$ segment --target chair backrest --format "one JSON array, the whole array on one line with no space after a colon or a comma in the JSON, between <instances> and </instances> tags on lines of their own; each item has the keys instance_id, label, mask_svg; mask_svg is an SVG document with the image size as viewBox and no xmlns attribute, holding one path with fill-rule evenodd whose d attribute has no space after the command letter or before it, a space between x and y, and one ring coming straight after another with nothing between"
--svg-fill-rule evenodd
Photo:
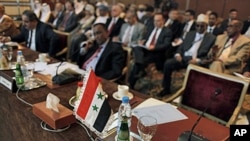
<instances>
[{"instance_id":1,"label":"chair backrest","mask_svg":"<svg viewBox=\"0 0 250 141\"><path fill-rule=\"evenodd\" d=\"M125 50L125 55L126 61L125 62L125 66L122 73L123 74L125 79L124 80L125 84L129 83L128 82L128 77L129 73L128 75L130 68L131 54L132 49L130 48L132 47L123 47L124 52Z\"/></svg>"},{"instance_id":2,"label":"chair backrest","mask_svg":"<svg viewBox=\"0 0 250 141\"><path fill-rule=\"evenodd\" d=\"M207 106L208 108L205 114L205 117L216 121L226 126L235 123L237 117L241 108L244 98L248 88L249 82L238 77L220 73L217 73L201 67L193 65L189 65L187 69L184 81L182 88L183 92L180 103L179 102L180 106L184 107L200 114ZM222 92L219 95L215 96L215 91L218 90Z\"/></svg>"}]
</instances>

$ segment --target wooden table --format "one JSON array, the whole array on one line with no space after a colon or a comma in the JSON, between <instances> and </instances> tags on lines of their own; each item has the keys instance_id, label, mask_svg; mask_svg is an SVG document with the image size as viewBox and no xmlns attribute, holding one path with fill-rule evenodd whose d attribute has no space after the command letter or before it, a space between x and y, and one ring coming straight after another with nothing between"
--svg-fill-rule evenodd
<instances>
[{"instance_id":1,"label":"wooden table","mask_svg":"<svg viewBox=\"0 0 250 141\"><path fill-rule=\"evenodd\" d=\"M12 93L2 86L0 86L0 96L1 94L0 103L0 140L7 141L52 141L88 141L89 138L83 128L77 124L73 124L69 129L63 132L58 133L54 133L43 130L40 126L41 120L32 114L32 107L28 106L17 99L15 93ZM28 102L32 104L40 102L45 101L48 93L52 93L56 95L61 99L60 103L70 109L74 109L69 105L69 99L76 94L75 93L77 87L76 83L77 82L61 86L49 87L47 86L32 90L28 91L20 91L19 96ZM176 141L180 133L187 130L190 130L192 126L198 118L198 115L184 109L178 109L182 112L188 117L188 119L169 123L160 125L159 124L157 132L152 141ZM212 141L217 141L226 140L229 136L229 129L210 120L202 118L195 131L203 135L208 138ZM119 106L121 102L114 99L112 95L117 89L117 84L104 80L102 80L103 88L105 92L109 95L108 100L114 112L117 112ZM134 94L134 98L130 101L133 107L134 107L149 97L147 96L135 91L130 91ZM22 50L27 61L32 61L38 57L38 53L28 50ZM137 133L136 127L137 119L133 118L131 130L136 133ZM113 141L115 136L114 134L104 140ZM2 71L9 75L14 75L13 71Z\"/></svg>"}]
</instances>

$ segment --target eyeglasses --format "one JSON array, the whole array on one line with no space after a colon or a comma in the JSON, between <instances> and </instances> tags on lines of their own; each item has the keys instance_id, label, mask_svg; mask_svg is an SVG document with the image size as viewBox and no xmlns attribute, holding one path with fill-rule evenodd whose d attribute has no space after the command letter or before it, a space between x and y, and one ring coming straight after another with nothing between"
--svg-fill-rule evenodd
<instances>
[{"instance_id":1,"label":"eyeglasses","mask_svg":"<svg viewBox=\"0 0 250 141\"><path fill-rule=\"evenodd\" d=\"M232 28L237 26L235 25L230 24L226 26L228 27L226 28Z\"/></svg>"}]
</instances>

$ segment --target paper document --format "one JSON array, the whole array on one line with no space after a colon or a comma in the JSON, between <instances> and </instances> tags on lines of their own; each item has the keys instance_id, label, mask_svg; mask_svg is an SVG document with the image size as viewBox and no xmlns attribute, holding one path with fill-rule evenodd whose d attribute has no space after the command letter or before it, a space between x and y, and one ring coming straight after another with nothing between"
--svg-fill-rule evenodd
<instances>
[{"instance_id":1,"label":"paper document","mask_svg":"<svg viewBox=\"0 0 250 141\"><path fill-rule=\"evenodd\" d=\"M172 105L168 103L165 103L161 101L151 98L147 100L146 101L139 105L134 109L133 110L133 115L137 117L138 118L142 116L148 115L153 117L157 119L157 124L161 124L171 122L186 119L188 118L176 108Z\"/></svg>"},{"instance_id":2,"label":"paper document","mask_svg":"<svg viewBox=\"0 0 250 141\"><path fill-rule=\"evenodd\" d=\"M34 69L35 72L44 71L47 67L47 62L35 62L34 66L35 64L35 71Z\"/></svg>"},{"instance_id":3,"label":"paper document","mask_svg":"<svg viewBox=\"0 0 250 141\"><path fill-rule=\"evenodd\" d=\"M45 70L44 70L38 73L44 74L42 75L46 75L50 74L52 77L56 75L56 71L58 67L58 74L59 74L65 70L67 69L71 69L80 74L84 74L85 72L84 70L80 69L77 65L66 62L63 62L60 66L58 65L62 62L57 62L59 63L48 64Z\"/></svg>"}]
</instances>

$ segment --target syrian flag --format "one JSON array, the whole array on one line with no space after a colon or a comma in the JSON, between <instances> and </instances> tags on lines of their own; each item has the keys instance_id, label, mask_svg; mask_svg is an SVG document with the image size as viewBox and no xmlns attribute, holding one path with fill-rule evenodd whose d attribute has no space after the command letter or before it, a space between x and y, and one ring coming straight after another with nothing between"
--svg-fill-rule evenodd
<instances>
[{"instance_id":1,"label":"syrian flag","mask_svg":"<svg viewBox=\"0 0 250 141\"><path fill-rule=\"evenodd\" d=\"M81 94L78 101L76 101L76 105L74 109L74 114L77 116L75 117L92 130L97 131L99 131L96 133L102 133L106 127L107 124L110 118L112 113L111 108L106 98L105 97L105 93L102 88L102 86L100 82L100 78L98 78L95 74L92 69L91 70L87 72L85 79L83 82L83 86L81 90Z\"/></svg>"}]
</instances>

